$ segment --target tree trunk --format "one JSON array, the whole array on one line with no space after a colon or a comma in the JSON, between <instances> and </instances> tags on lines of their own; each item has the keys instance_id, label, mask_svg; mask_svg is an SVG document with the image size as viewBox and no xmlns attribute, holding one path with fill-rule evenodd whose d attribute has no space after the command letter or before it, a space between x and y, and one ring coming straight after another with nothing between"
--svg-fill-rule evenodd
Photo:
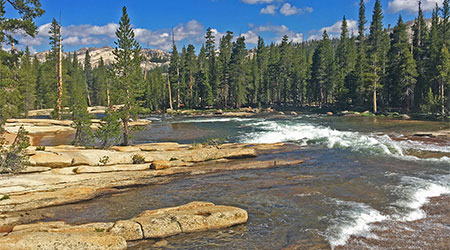
<instances>
[{"instance_id":1,"label":"tree trunk","mask_svg":"<svg viewBox=\"0 0 450 250\"><path fill-rule=\"evenodd\" d=\"M441 106L442 110L441 111L443 116L445 116L445 88L443 83L442 81L440 85L441 97Z\"/></svg>"},{"instance_id":2,"label":"tree trunk","mask_svg":"<svg viewBox=\"0 0 450 250\"><path fill-rule=\"evenodd\" d=\"M169 101L170 109L173 110L172 97L171 88L170 79L168 75L167 80L168 78L167 82L168 80L168 85Z\"/></svg>"},{"instance_id":3,"label":"tree trunk","mask_svg":"<svg viewBox=\"0 0 450 250\"><path fill-rule=\"evenodd\" d=\"M374 84L373 88L374 86L373 95L373 109L375 115L377 112L377 93L376 80L374 80Z\"/></svg>"},{"instance_id":4,"label":"tree trunk","mask_svg":"<svg viewBox=\"0 0 450 250\"><path fill-rule=\"evenodd\" d=\"M61 120L62 118L61 111L62 113L62 102L63 90L62 71L62 46L61 29L61 25L59 28L59 48L58 71L58 93L57 106L56 108L57 112L58 120Z\"/></svg>"},{"instance_id":5,"label":"tree trunk","mask_svg":"<svg viewBox=\"0 0 450 250\"><path fill-rule=\"evenodd\" d=\"M124 127L123 136L123 144L124 146L128 146L129 144L129 132L130 132L129 128L129 124L131 109L131 98L129 89L126 90L127 96L127 103L126 103L124 108L126 109L125 117L122 119Z\"/></svg>"}]
</instances>

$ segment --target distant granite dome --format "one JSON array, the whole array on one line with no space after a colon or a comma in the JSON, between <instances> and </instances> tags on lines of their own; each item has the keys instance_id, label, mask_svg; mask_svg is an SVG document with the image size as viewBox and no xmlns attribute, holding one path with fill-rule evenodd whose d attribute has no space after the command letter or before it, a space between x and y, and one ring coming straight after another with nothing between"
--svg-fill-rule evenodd
<instances>
[{"instance_id":1,"label":"distant granite dome","mask_svg":"<svg viewBox=\"0 0 450 250\"><path fill-rule=\"evenodd\" d=\"M82 48L76 51L76 54L80 63L83 64L85 57L86 50L88 50L91 57L91 65L94 67L98 66L100 62L100 58L104 58L103 59L106 65L111 65L114 61L113 49L110 45L98 48L94 47L90 48ZM168 66L170 59L170 53L162 50L156 49L149 49L143 48L141 50L141 54L145 59L141 66L144 69L151 70L160 67ZM35 55L40 62L44 62L49 51L43 51L45 52L40 52ZM64 56L66 57L70 54L73 54L73 52L63 52Z\"/></svg>"}]
</instances>

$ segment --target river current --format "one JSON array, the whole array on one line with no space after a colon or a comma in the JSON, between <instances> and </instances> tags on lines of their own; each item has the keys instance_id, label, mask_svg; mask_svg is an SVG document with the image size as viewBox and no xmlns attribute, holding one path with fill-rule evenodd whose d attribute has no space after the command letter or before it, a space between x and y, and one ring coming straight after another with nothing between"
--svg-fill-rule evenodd
<instances>
[{"instance_id":1,"label":"river current","mask_svg":"<svg viewBox=\"0 0 450 250\"><path fill-rule=\"evenodd\" d=\"M308 115L294 117L225 118L221 117L188 118L149 117L154 121L152 125L137 133L134 142L139 143L166 141L185 143L203 142L210 138L224 138L227 142L260 143L288 142L302 145L301 149L290 152L279 153L281 157L304 159L308 161L297 166L281 167L270 169L227 172L180 178L166 184L139 187L123 193L101 197L92 201L52 208L53 218L75 223L82 223L130 218L145 210L178 205L193 201L209 201L217 204L237 206L249 211L248 224L211 232L178 235L167 239L166 249L298 249L357 248L378 249L407 247L403 242L390 242L387 232L396 230L393 225L412 223L419 221L431 223L422 207L428 204L431 197L446 197L450 192L450 140L409 136L417 131L430 131L450 129L449 123L438 122L393 120L385 118L308 116ZM450 238L450 225L438 221L430 227L439 227L440 237ZM130 244L132 249L149 249L155 241L141 241ZM418 249L429 244L417 242Z\"/></svg>"}]
</instances>

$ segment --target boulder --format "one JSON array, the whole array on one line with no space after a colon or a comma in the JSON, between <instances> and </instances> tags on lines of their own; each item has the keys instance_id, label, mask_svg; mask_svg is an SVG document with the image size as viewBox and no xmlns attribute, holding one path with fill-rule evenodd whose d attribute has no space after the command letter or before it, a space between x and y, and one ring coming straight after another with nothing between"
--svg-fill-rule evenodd
<instances>
[{"instance_id":1,"label":"boulder","mask_svg":"<svg viewBox=\"0 0 450 250\"><path fill-rule=\"evenodd\" d=\"M299 114L293 111L289 113L292 114L290 115L296 116Z\"/></svg>"},{"instance_id":2,"label":"boulder","mask_svg":"<svg viewBox=\"0 0 450 250\"><path fill-rule=\"evenodd\" d=\"M118 236L122 237L126 240L128 241L137 240L143 239L144 235L141 227L137 222L129 220L120 220L122 221L117 221L114 225L110 230L111 233Z\"/></svg>"},{"instance_id":3,"label":"boulder","mask_svg":"<svg viewBox=\"0 0 450 250\"><path fill-rule=\"evenodd\" d=\"M72 165L73 158L63 155L57 153L42 151L36 151L36 154L30 157L29 161L32 166L48 167L53 168L61 168L68 167Z\"/></svg>"},{"instance_id":4,"label":"boulder","mask_svg":"<svg viewBox=\"0 0 450 250\"><path fill-rule=\"evenodd\" d=\"M228 159L239 159L246 158L257 157L257 154L254 148L225 148L219 149L215 147L208 147L210 148L205 148L182 151L177 159L187 162L202 162L206 161L219 159L223 158Z\"/></svg>"},{"instance_id":5,"label":"boulder","mask_svg":"<svg viewBox=\"0 0 450 250\"><path fill-rule=\"evenodd\" d=\"M140 215L132 219L142 225L144 236L144 238L162 238L182 233L194 232L218 229L225 228L240 224L246 223L248 218L247 212L244 210L239 208L224 206L217 206L212 203L200 202L194 202L181 206L172 208L149 211L145 211Z\"/></svg>"},{"instance_id":6,"label":"boulder","mask_svg":"<svg viewBox=\"0 0 450 250\"><path fill-rule=\"evenodd\" d=\"M124 238L109 233L73 232L69 233L47 232L31 232L22 234L10 235L0 238L0 250L18 249L22 250L47 249L69 250L78 249L88 250L93 249L108 249L112 250L125 249L127 248L127 244Z\"/></svg>"}]
</instances>

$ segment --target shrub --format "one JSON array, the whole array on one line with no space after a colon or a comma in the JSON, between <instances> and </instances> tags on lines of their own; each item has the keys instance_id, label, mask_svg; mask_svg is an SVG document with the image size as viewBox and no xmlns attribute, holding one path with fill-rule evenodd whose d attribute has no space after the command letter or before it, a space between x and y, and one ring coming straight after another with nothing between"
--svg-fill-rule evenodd
<instances>
[{"instance_id":1,"label":"shrub","mask_svg":"<svg viewBox=\"0 0 450 250\"><path fill-rule=\"evenodd\" d=\"M132 158L133 164L141 164L145 163L145 157L141 155L137 154L134 154Z\"/></svg>"},{"instance_id":2,"label":"shrub","mask_svg":"<svg viewBox=\"0 0 450 250\"><path fill-rule=\"evenodd\" d=\"M44 146L37 146L36 149L36 151L45 151L46 149L46 147Z\"/></svg>"},{"instance_id":3,"label":"shrub","mask_svg":"<svg viewBox=\"0 0 450 250\"><path fill-rule=\"evenodd\" d=\"M0 172L17 173L24 169L29 163L28 161L28 157L25 152L26 148L30 147L28 132L21 126L14 141L12 145L8 147L2 146L4 142L0 142L1 146L0 153Z\"/></svg>"},{"instance_id":4,"label":"shrub","mask_svg":"<svg viewBox=\"0 0 450 250\"><path fill-rule=\"evenodd\" d=\"M99 165L104 166L110 162L110 157L108 156L104 156L100 158L99 161Z\"/></svg>"}]
</instances>

